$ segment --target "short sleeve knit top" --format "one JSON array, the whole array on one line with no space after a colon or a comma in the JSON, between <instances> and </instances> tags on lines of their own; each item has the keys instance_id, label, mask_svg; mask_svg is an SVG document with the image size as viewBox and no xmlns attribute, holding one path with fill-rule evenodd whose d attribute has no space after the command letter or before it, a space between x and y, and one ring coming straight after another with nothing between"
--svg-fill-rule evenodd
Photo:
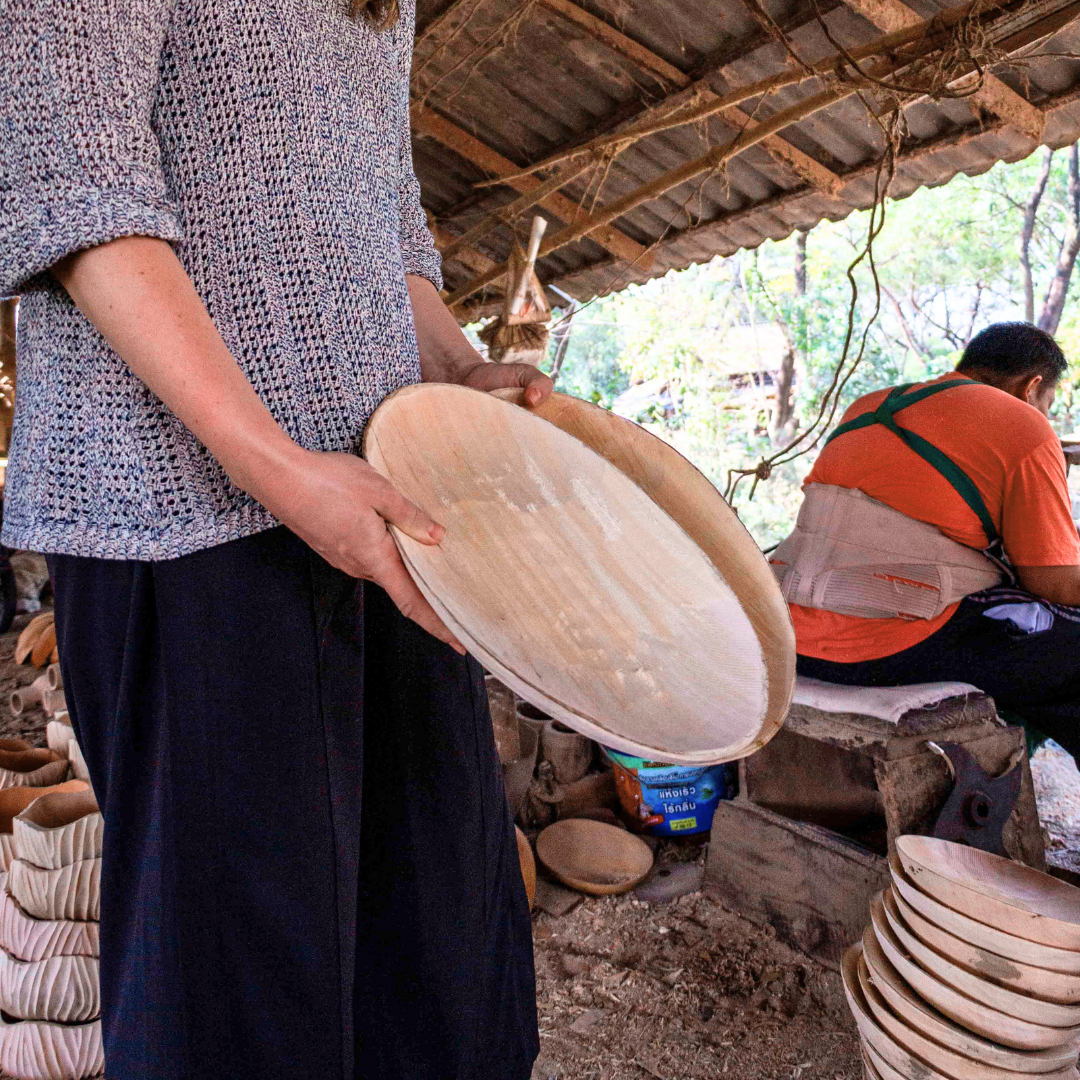
<instances>
[{"instance_id":1,"label":"short sleeve knit top","mask_svg":"<svg viewBox=\"0 0 1080 1080\"><path fill-rule=\"evenodd\" d=\"M208 452L122 362L46 271L64 255L129 234L169 239L237 361L277 421L304 448L359 451L362 428L383 396L421 378L405 273L422 274L439 285L439 258L425 223L411 161L407 95L416 0L401 0L401 21L381 33L348 16L343 0L9 0L0 51L0 295L21 293L17 408L5 496L3 542L21 548L94 557L154 560L173 558L269 528L276 523L264 508L233 486Z\"/></svg>"}]
</instances>

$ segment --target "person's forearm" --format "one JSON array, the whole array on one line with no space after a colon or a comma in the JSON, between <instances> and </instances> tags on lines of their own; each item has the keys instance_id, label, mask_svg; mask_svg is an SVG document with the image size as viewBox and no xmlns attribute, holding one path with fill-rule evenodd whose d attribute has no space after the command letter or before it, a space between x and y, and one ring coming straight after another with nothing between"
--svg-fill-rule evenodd
<instances>
[{"instance_id":1,"label":"person's forearm","mask_svg":"<svg viewBox=\"0 0 1080 1080\"><path fill-rule=\"evenodd\" d=\"M467 339L436 290L434 284L425 277L410 274L406 276L412 307L422 374L425 382L461 382L464 374L484 360Z\"/></svg>"},{"instance_id":2,"label":"person's forearm","mask_svg":"<svg viewBox=\"0 0 1080 1080\"><path fill-rule=\"evenodd\" d=\"M149 237L127 237L78 253L54 267L52 271L83 312L130 368L212 453L235 484L265 504L274 503L274 478L303 451L291 440L262 403L222 339L191 282L168 242Z\"/></svg>"}]
</instances>

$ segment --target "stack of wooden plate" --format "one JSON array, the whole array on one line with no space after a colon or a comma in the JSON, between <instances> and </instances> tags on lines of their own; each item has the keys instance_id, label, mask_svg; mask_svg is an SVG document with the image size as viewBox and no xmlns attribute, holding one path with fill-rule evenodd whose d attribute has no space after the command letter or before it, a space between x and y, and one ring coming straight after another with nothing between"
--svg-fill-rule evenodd
<instances>
[{"instance_id":1,"label":"stack of wooden plate","mask_svg":"<svg viewBox=\"0 0 1080 1080\"><path fill-rule=\"evenodd\" d=\"M1051 1080L1080 1080L1076 1065L1080 1044L1080 890L1023 865L967 847L927 837L900 837L890 863L893 883L871 904L871 922L861 942L848 950L842 966L846 994L860 1032L866 1080L1022 1080L1025 1075Z\"/></svg>"}]
</instances>

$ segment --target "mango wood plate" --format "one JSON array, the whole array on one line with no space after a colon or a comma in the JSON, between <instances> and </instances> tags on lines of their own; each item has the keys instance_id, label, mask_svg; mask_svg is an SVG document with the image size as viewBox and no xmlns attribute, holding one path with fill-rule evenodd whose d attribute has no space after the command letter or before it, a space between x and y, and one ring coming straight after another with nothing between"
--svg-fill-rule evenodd
<instances>
[{"instance_id":1,"label":"mango wood plate","mask_svg":"<svg viewBox=\"0 0 1080 1080\"><path fill-rule=\"evenodd\" d=\"M864 956L859 959L858 975L864 998L874 1018L896 1043L912 1055L954 1080L1017 1080L1016 1072L995 1066L986 1061L975 1060L940 1044L892 1012L883 996L871 980ZM1043 1075L1048 1080L1065 1080L1072 1067L1071 1062Z\"/></svg>"},{"instance_id":2,"label":"mango wood plate","mask_svg":"<svg viewBox=\"0 0 1080 1080\"><path fill-rule=\"evenodd\" d=\"M864 1065L871 1080L910 1080L910 1078L903 1075L886 1062L869 1044L863 1041L862 1046Z\"/></svg>"},{"instance_id":3,"label":"mango wood plate","mask_svg":"<svg viewBox=\"0 0 1080 1080\"><path fill-rule=\"evenodd\" d=\"M1057 948L1080 951L1080 889L1019 863L969 847L934 838L908 835L898 838L896 848L905 871L915 886L944 904L978 921L1014 935Z\"/></svg>"},{"instance_id":4,"label":"mango wood plate","mask_svg":"<svg viewBox=\"0 0 1080 1080\"><path fill-rule=\"evenodd\" d=\"M392 530L410 574L440 616L485 667L522 696L581 733L623 752L675 763L700 764L731 760L753 752L775 733L787 705L794 652L779 608L770 608L763 578L755 587L762 598L751 617L732 584L756 558L766 573L768 568L749 535L729 528L713 546L736 548L725 577L688 533L633 481L609 461L554 424L494 396L458 386L429 384L407 387L388 397L369 421L364 443L367 460L402 492L447 527L443 544L430 548ZM770 666L780 673L780 687L770 685ZM774 632L761 638L755 624L764 629L775 620ZM765 647L787 656L767 662ZM665 483L680 482L670 471Z\"/></svg>"},{"instance_id":5,"label":"mango wood plate","mask_svg":"<svg viewBox=\"0 0 1080 1080\"><path fill-rule=\"evenodd\" d=\"M577 890L596 895L624 893L645 878L653 864L653 852L641 839L618 827L590 819L567 819L549 826L540 833L536 842L536 856L561 882Z\"/></svg>"},{"instance_id":6,"label":"mango wood plate","mask_svg":"<svg viewBox=\"0 0 1080 1080\"><path fill-rule=\"evenodd\" d=\"M899 893L893 888L890 898L904 922L923 943L972 974L1027 995L1054 1003L1066 1005L1080 1003L1080 976L1050 971L1001 956L972 944L938 927L907 904Z\"/></svg>"},{"instance_id":7,"label":"mango wood plate","mask_svg":"<svg viewBox=\"0 0 1080 1080\"><path fill-rule=\"evenodd\" d=\"M879 1024L871 1012L863 992L858 975L858 969L862 954L862 944L855 944L846 951L842 959L841 972L846 998L864 1044L875 1051L878 1056L897 1073L908 1080L952 1080L915 1056L895 1041Z\"/></svg>"},{"instance_id":8,"label":"mango wood plate","mask_svg":"<svg viewBox=\"0 0 1080 1080\"><path fill-rule=\"evenodd\" d=\"M1077 1031L1030 1023L988 1007L972 999L924 970L918 965L892 930L880 894L872 901L870 912L875 935L883 951L902 978L929 1004L960 1025L986 1038L1017 1049L1040 1050L1077 1045Z\"/></svg>"},{"instance_id":9,"label":"mango wood plate","mask_svg":"<svg viewBox=\"0 0 1080 1080\"><path fill-rule=\"evenodd\" d=\"M536 887L536 868L535 861L530 844L524 833L515 825L516 840L519 863L530 910L534 903Z\"/></svg>"},{"instance_id":10,"label":"mango wood plate","mask_svg":"<svg viewBox=\"0 0 1080 1080\"><path fill-rule=\"evenodd\" d=\"M889 858L894 893L926 919L942 929L989 952L1040 968L1080 976L1080 952L1052 947L1007 933L994 927L977 921L941 903L933 897L917 888L907 875L897 855L893 853Z\"/></svg>"},{"instance_id":11,"label":"mango wood plate","mask_svg":"<svg viewBox=\"0 0 1080 1080\"><path fill-rule=\"evenodd\" d=\"M882 899L886 915L894 933L907 951L922 967L969 997L1008 1015L1031 1022L1057 1028L1075 1028L1080 1025L1080 1006L1062 1005L1044 1001L990 982L983 977L970 973L921 941L901 917L890 887L883 892Z\"/></svg>"},{"instance_id":12,"label":"mango wood plate","mask_svg":"<svg viewBox=\"0 0 1080 1080\"><path fill-rule=\"evenodd\" d=\"M863 936L863 958L873 985L894 1013L909 1026L941 1045L969 1059L1013 1073L1040 1074L1054 1073L1075 1063L1078 1051L1075 1046L1066 1046L1037 1051L1016 1050L980 1036L957 1024L935 1009L914 992L885 955L872 927L867 926Z\"/></svg>"}]
</instances>

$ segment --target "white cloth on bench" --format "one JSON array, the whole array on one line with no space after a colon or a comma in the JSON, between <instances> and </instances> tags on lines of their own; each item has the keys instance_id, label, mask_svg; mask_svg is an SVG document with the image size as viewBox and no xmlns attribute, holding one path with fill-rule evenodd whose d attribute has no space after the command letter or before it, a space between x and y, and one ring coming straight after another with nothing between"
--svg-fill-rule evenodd
<instances>
[{"instance_id":1,"label":"white cloth on bench","mask_svg":"<svg viewBox=\"0 0 1080 1080\"><path fill-rule=\"evenodd\" d=\"M935 682L893 687L869 687L840 685L798 675L792 703L813 708L823 712L853 714L873 717L896 724L907 712L933 706L948 698L983 693L976 686L961 682Z\"/></svg>"}]
</instances>

